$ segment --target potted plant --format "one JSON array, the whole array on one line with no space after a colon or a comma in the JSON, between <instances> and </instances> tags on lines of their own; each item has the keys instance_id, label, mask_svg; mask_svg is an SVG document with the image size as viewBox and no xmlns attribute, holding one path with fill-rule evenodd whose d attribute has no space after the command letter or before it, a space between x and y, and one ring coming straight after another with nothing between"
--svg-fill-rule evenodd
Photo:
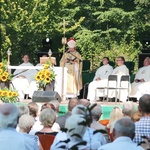
<instances>
[{"instance_id":1,"label":"potted plant","mask_svg":"<svg viewBox=\"0 0 150 150\"><path fill-rule=\"evenodd\" d=\"M38 85L38 89L41 90L45 91L50 90L54 91L52 90L54 90L54 86L55 80L56 75L53 70L50 66L50 63L46 63L45 65L44 63L44 68L37 73L35 77L36 82L37 80Z\"/></svg>"}]
</instances>

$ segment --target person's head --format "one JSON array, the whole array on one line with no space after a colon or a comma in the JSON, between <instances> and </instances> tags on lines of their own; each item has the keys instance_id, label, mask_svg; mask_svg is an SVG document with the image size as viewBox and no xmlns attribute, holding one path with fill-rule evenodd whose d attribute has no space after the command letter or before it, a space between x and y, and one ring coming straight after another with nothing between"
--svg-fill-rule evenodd
<instances>
[{"instance_id":1,"label":"person's head","mask_svg":"<svg viewBox=\"0 0 150 150\"><path fill-rule=\"evenodd\" d=\"M51 100L49 103L54 105L55 109L56 115L58 115L59 111L60 104L59 104L58 100Z\"/></svg>"},{"instance_id":2,"label":"person's head","mask_svg":"<svg viewBox=\"0 0 150 150\"><path fill-rule=\"evenodd\" d=\"M134 110L136 111L132 112L131 117L131 119L135 122L139 121L142 116L142 115L138 110Z\"/></svg>"},{"instance_id":3,"label":"person's head","mask_svg":"<svg viewBox=\"0 0 150 150\"><path fill-rule=\"evenodd\" d=\"M79 104L86 106L89 106L90 105L90 101L87 99L79 99Z\"/></svg>"},{"instance_id":4,"label":"person's head","mask_svg":"<svg viewBox=\"0 0 150 150\"><path fill-rule=\"evenodd\" d=\"M31 129L35 122L35 120L31 115L25 114L23 115L19 118L19 124L18 124L20 132L27 133L29 133Z\"/></svg>"},{"instance_id":5,"label":"person's head","mask_svg":"<svg viewBox=\"0 0 150 150\"><path fill-rule=\"evenodd\" d=\"M47 108L43 110L42 111L40 114L39 119L44 127L50 127L50 129L53 125L56 119L56 115L54 111L54 110L51 109L51 108Z\"/></svg>"},{"instance_id":6,"label":"person's head","mask_svg":"<svg viewBox=\"0 0 150 150\"><path fill-rule=\"evenodd\" d=\"M73 98L69 100L68 107L68 111L71 112L72 112L72 109L78 104L78 100L75 98Z\"/></svg>"},{"instance_id":7,"label":"person's head","mask_svg":"<svg viewBox=\"0 0 150 150\"><path fill-rule=\"evenodd\" d=\"M28 55L26 54L25 54L22 59L24 63L28 63L29 61L30 60Z\"/></svg>"},{"instance_id":8,"label":"person's head","mask_svg":"<svg viewBox=\"0 0 150 150\"><path fill-rule=\"evenodd\" d=\"M29 114L35 118L36 116L37 118L39 107L35 102L30 102L28 105L29 110Z\"/></svg>"},{"instance_id":9,"label":"person's head","mask_svg":"<svg viewBox=\"0 0 150 150\"><path fill-rule=\"evenodd\" d=\"M125 116L130 116L131 118L131 115L135 109L135 107L133 103L134 102L129 101L127 102L125 102L123 103L122 112L124 115Z\"/></svg>"},{"instance_id":10,"label":"person's head","mask_svg":"<svg viewBox=\"0 0 150 150\"><path fill-rule=\"evenodd\" d=\"M144 59L143 66L149 66L150 64L150 57L147 57Z\"/></svg>"},{"instance_id":11,"label":"person's head","mask_svg":"<svg viewBox=\"0 0 150 150\"><path fill-rule=\"evenodd\" d=\"M129 137L132 139L134 138L135 126L134 122L129 118L128 117L124 117L120 119L116 121L116 122L113 129L113 136L115 140L116 138L124 136Z\"/></svg>"},{"instance_id":12,"label":"person's head","mask_svg":"<svg viewBox=\"0 0 150 150\"><path fill-rule=\"evenodd\" d=\"M97 104L91 111L92 118L97 121L100 119L102 113L102 109L101 105Z\"/></svg>"},{"instance_id":13,"label":"person's head","mask_svg":"<svg viewBox=\"0 0 150 150\"><path fill-rule=\"evenodd\" d=\"M122 109L118 107L114 107L111 112L110 115L109 124L111 124L115 122L117 120L123 117Z\"/></svg>"},{"instance_id":14,"label":"person's head","mask_svg":"<svg viewBox=\"0 0 150 150\"><path fill-rule=\"evenodd\" d=\"M7 128L11 127L12 128L16 128L18 122L19 114L18 108L14 105L9 103L5 103L7 104L4 104L0 106L0 128Z\"/></svg>"},{"instance_id":15,"label":"person's head","mask_svg":"<svg viewBox=\"0 0 150 150\"><path fill-rule=\"evenodd\" d=\"M86 122L86 120L83 115L79 115L75 114L73 115L72 115L67 119L65 124L65 128L67 128L67 133L71 139L76 140L74 141L78 141L82 140L82 138L86 130L86 125L85 127L84 122Z\"/></svg>"},{"instance_id":16,"label":"person's head","mask_svg":"<svg viewBox=\"0 0 150 150\"><path fill-rule=\"evenodd\" d=\"M119 56L117 60L118 66L124 65L125 59L124 57L120 56Z\"/></svg>"},{"instance_id":17,"label":"person's head","mask_svg":"<svg viewBox=\"0 0 150 150\"><path fill-rule=\"evenodd\" d=\"M109 58L108 57L104 57L103 60L103 65L107 65L109 62Z\"/></svg>"},{"instance_id":18,"label":"person's head","mask_svg":"<svg viewBox=\"0 0 150 150\"><path fill-rule=\"evenodd\" d=\"M89 127L92 121L92 118L91 113L88 108L89 107L87 107L83 105L78 105L74 107L72 111L72 115L78 115L76 114L81 115L83 115L87 121L87 124Z\"/></svg>"},{"instance_id":19,"label":"person's head","mask_svg":"<svg viewBox=\"0 0 150 150\"><path fill-rule=\"evenodd\" d=\"M27 106L23 105L19 106L18 105L19 115L19 119L22 115L26 114L29 114L29 108Z\"/></svg>"},{"instance_id":20,"label":"person's head","mask_svg":"<svg viewBox=\"0 0 150 150\"><path fill-rule=\"evenodd\" d=\"M68 38L67 44L69 48L70 53L71 52L75 51L76 44L76 40L74 38L70 38L69 40Z\"/></svg>"},{"instance_id":21,"label":"person's head","mask_svg":"<svg viewBox=\"0 0 150 150\"><path fill-rule=\"evenodd\" d=\"M144 116L150 116L150 94L146 94L142 96L139 100L139 110L142 114Z\"/></svg>"},{"instance_id":22,"label":"person's head","mask_svg":"<svg viewBox=\"0 0 150 150\"><path fill-rule=\"evenodd\" d=\"M50 108L54 110L55 112L55 106L53 104L46 102L48 103L44 103L41 107L41 111L46 108Z\"/></svg>"}]
</instances>

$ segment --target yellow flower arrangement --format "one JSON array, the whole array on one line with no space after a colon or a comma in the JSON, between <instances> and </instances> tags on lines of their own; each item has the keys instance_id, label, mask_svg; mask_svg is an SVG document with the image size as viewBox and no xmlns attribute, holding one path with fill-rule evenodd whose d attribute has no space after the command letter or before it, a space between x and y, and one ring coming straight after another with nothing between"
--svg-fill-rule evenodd
<instances>
[{"instance_id":1,"label":"yellow flower arrangement","mask_svg":"<svg viewBox=\"0 0 150 150\"><path fill-rule=\"evenodd\" d=\"M18 92L13 90L7 89L9 88L3 88L5 89L0 89L0 100L1 100L6 103L10 103L8 102L12 103L17 101L18 99Z\"/></svg>"},{"instance_id":2,"label":"yellow flower arrangement","mask_svg":"<svg viewBox=\"0 0 150 150\"><path fill-rule=\"evenodd\" d=\"M8 73L8 71L6 65L4 63L0 62L0 81L5 82L12 79L12 75Z\"/></svg>"},{"instance_id":3,"label":"yellow flower arrangement","mask_svg":"<svg viewBox=\"0 0 150 150\"><path fill-rule=\"evenodd\" d=\"M43 89L46 85L46 84L50 83L55 80L56 75L52 69L50 68L50 64L45 64L43 69L38 72L35 77L35 79L38 83L39 85L39 89Z\"/></svg>"}]
</instances>

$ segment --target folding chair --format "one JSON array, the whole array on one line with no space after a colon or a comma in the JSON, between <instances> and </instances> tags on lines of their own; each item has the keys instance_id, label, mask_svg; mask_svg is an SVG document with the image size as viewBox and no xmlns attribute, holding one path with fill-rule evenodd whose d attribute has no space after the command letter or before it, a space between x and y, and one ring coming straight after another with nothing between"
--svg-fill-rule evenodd
<instances>
[{"instance_id":1,"label":"folding chair","mask_svg":"<svg viewBox=\"0 0 150 150\"><path fill-rule=\"evenodd\" d=\"M117 79L117 75L109 75L108 78L107 91L107 101L108 103L109 90L115 90L115 102L117 102L117 84L118 86ZM115 86L110 86L110 81L114 81L115 83L116 84L112 84Z\"/></svg>"},{"instance_id":2,"label":"folding chair","mask_svg":"<svg viewBox=\"0 0 150 150\"><path fill-rule=\"evenodd\" d=\"M117 101L117 96L118 96L120 100L120 96L121 90L123 90L127 89L128 91L127 99L129 99L129 86L130 80L129 75L122 75L120 81L119 80L119 85L118 87L117 75L111 75L108 77L108 81L107 94L107 103L108 101L108 97L110 88L111 90L115 90L115 104ZM115 81L115 83L113 87L110 87L109 82L111 81ZM127 87L122 87L122 82L124 82L127 81ZM117 91L118 89L118 93Z\"/></svg>"},{"instance_id":3,"label":"folding chair","mask_svg":"<svg viewBox=\"0 0 150 150\"><path fill-rule=\"evenodd\" d=\"M106 91L107 87L97 87L95 90L95 99L96 101L97 91L98 90L103 90L103 102L105 99L105 95L106 97L105 93L105 89Z\"/></svg>"},{"instance_id":4,"label":"folding chair","mask_svg":"<svg viewBox=\"0 0 150 150\"><path fill-rule=\"evenodd\" d=\"M124 90L127 89L128 94L127 97L128 101L129 99L129 87L130 79L129 75L122 75L120 80L120 84L118 88L116 89L119 89L119 100L120 98L120 92L121 94L120 90ZM122 82L127 82L127 87L122 87Z\"/></svg>"}]
</instances>

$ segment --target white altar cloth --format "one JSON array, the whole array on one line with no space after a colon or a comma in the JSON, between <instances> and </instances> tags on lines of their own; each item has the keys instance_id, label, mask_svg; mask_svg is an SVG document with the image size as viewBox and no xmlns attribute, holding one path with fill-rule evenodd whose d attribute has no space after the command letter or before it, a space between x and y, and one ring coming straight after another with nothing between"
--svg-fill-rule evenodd
<instances>
[{"instance_id":1,"label":"white altar cloth","mask_svg":"<svg viewBox=\"0 0 150 150\"><path fill-rule=\"evenodd\" d=\"M61 96L62 100L66 100L66 96L67 84L67 69L66 67L62 68L64 67L53 67L54 73L55 71L56 77L54 91L59 92L57 93ZM8 70L15 69L26 69L24 70L29 69L34 69L39 70L43 69L43 66L8 66ZM63 77L63 68L64 70L64 80Z\"/></svg>"}]
</instances>

